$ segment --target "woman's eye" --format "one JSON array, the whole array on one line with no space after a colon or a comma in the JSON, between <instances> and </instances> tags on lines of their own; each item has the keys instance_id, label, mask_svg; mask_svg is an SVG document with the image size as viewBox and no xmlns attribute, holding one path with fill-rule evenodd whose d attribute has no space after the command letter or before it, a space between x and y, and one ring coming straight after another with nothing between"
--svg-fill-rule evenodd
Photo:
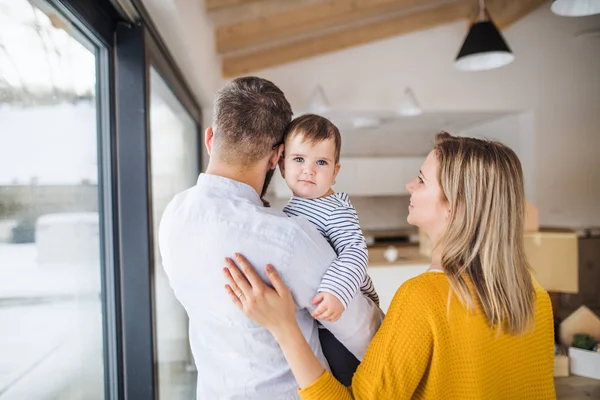
<instances>
[{"instance_id":1,"label":"woman's eye","mask_svg":"<svg viewBox=\"0 0 600 400\"><path fill-rule=\"evenodd\" d=\"M316 163L321 166L325 166L329 164L327 162L323 160L320 160Z\"/></svg>"},{"instance_id":2,"label":"woman's eye","mask_svg":"<svg viewBox=\"0 0 600 400\"><path fill-rule=\"evenodd\" d=\"M299 162L299 163L304 161L305 160L301 157L296 157L293 159L295 162Z\"/></svg>"}]
</instances>

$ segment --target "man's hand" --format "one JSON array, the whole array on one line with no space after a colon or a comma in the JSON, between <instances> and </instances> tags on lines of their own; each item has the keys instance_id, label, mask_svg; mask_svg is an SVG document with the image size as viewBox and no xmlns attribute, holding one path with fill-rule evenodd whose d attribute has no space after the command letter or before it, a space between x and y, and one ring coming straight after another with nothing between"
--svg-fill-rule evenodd
<instances>
[{"instance_id":1,"label":"man's hand","mask_svg":"<svg viewBox=\"0 0 600 400\"><path fill-rule=\"evenodd\" d=\"M338 320L341 316L344 311L344 306L337 297L327 292L320 292L312 299L311 304L319 304L315 311L312 314L313 318L326 321L333 322Z\"/></svg>"}]
</instances>

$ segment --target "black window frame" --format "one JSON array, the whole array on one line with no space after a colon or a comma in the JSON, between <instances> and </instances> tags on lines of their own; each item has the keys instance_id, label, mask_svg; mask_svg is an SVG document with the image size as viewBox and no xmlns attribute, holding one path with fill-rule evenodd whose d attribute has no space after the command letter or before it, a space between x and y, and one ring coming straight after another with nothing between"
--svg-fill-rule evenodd
<instances>
[{"instance_id":1,"label":"black window frame","mask_svg":"<svg viewBox=\"0 0 600 400\"><path fill-rule=\"evenodd\" d=\"M197 173L202 169L201 135L202 117L201 110L181 72L140 0L130 1L140 17L138 21L129 21L110 0L43 0L67 17L75 27L91 39L97 46L97 108L98 112L99 208L103 216L100 229L101 247L105 399L158 399L157 351L154 330L154 245L153 240L150 141L149 122L150 68L154 67L195 122L198 136Z\"/></svg>"}]
</instances>

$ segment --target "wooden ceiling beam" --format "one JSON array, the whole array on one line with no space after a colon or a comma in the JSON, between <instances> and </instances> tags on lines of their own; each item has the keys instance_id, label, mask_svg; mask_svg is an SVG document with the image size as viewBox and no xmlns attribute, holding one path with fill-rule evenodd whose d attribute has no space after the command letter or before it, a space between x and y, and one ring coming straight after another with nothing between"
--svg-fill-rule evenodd
<instances>
[{"instance_id":1,"label":"wooden ceiling beam","mask_svg":"<svg viewBox=\"0 0 600 400\"><path fill-rule=\"evenodd\" d=\"M477 2L470 0L456 0L444 2L437 6L408 13L369 23L350 26L336 30L326 32L320 35L301 39L236 55L224 56L222 60L222 71L224 77L232 77L250 73L254 71L332 52L367 43L463 20L468 21L476 10ZM546 0L487 0L486 5L494 21L500 28L504 28L515 22L546 2Z\"/></svg>"},{"instance_id":2,"label":"wooden ceiling beam","mask_svg":"<svg viewBox=\"0 0 600 400\"><path fill-rule=\"evenodd\" d=\"M454 22L466 18L472 6L471 1L467 0L460 0L437 7L361 26L355 26L313 37L274 47L265 48L248 54L224 57L222 61L223 76L228 77L242 75L253 71L331 52L370 42L437 26L441 24Z\"/></svg>"},{"instance_id":3,"label":"wooden ceiling beam","mask_svg":"<svg viewBox=\"0 0 600 400\"><path fill-rule=\"evenodd\" d=\"M223 9L242 5L259 1L263 0L205 0L205 8L207 12L211 12L221 10Z\"/></svg>"},{"instance_id":4,"label":"wooden ceiling beam","mask_svg":"<svg viewBox=\"0 0 600 400\"><path fill-rule=\"evenodd\" d=\"M542 5L549 2L546 0L521 0L517 1L511 0L487 0L485 4L494 22L499 28L504 29L527 15Z\"/></svg>"},{"instance_id":5,"label":"wooden ceiling beam","mask_svg":"<svg viewBox=\"0 0 600 400\"><path fill-rule=\"evenodd\" d=\"M316 31L323 30L372 18L411 9L417 7L427 7L442 3L446 0L325 0L319 3L263 17L217 27L216 34L216 40L217 52L221 54L254 46L258 46L291 38L296 36L310 34Z\"/></svg>"}]
</instances>

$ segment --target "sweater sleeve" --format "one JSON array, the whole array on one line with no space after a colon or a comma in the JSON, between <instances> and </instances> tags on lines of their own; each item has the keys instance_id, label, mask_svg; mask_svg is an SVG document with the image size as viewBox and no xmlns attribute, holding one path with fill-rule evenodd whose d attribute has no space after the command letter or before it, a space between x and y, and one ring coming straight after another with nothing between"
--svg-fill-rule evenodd
<instances>
[{"instance_id":1,"label":"sweater sleeve","mask_svg":"<svg viewBox=\"0 0 600 400\"><path fill-rule=\"evenodd\" d=\"M298 391L303 400L346 400L411 399L429 366L433 344L431 317L424 299L425 294L417 281L409 280L396 293L381 327L371 343L362 362L356 371L350 388L345 387L331 376L327 371L311 385Z\"/></svg>"},{"instance_id":2,"label":"sweater sleeve","mask_svg":"<svg viewBox=\"0 0 600 400\"><path fill-rule=\"evenodd\" d=\"M368 285L365 283L370 281L367 276L368 251L365 239L360 228L358 216L353 206L349 205L337 209L328 216L326 227L326 234L338 256L331 265L324 276L318 292L328 292L337 297L346 308L361 287L366 285L376 295L372 284ZM378 300L373 299L377 304Z\"/></svg>"}]
</instances>

